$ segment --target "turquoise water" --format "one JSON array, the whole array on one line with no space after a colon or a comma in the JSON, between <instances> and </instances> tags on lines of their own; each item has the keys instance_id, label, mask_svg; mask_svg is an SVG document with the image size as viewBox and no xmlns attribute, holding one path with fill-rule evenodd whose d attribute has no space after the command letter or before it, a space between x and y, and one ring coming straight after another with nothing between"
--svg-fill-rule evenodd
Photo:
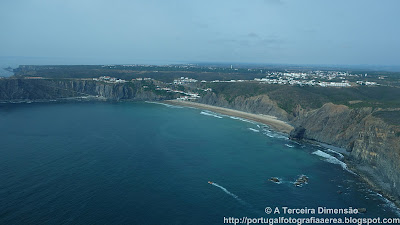
<instances>
[{"instance_id":1,"label":"turquoise water","mask_svg":"<svg viewBox=\"0 0 400 225\"><path fill-rule=\"evenodd\" d=\"M313 153L322 150L317 147L295 143L283 136L257 124L190 108L170 107L164 105L148 103L62 103L46 104L4 104L0 106L0 200L0 224L223 224L224 217L270 217L264 211L265 207L287 206L293 208L315 208L319 206L330 208L367 208L367 212L360 217L398 217L397 211L381 197L373 192L339 164L329 163L327 159ZM294 187L293 182L302 174L309 176L309 183L301 187ZM271 177L279 177L283 182L278 184L267 181ZM207 181L213 181L218 185L210 185Z\"/></svg>"}]
</instances>

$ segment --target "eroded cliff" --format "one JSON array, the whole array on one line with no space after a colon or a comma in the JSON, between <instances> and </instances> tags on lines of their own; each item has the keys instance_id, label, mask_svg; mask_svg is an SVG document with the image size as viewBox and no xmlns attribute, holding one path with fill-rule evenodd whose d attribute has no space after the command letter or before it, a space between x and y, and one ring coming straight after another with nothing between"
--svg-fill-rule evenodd
<instances>
[{"instance_id":1,"label":"eroded cliff","mask_svg":"<svg viewBox=\"0 0 400 225\"><path fill-rule=\"evenodd\" d=\"M373 116L379 112L383 112L383 109L367 107L349 108L348 106L329 103L325 103L322 107L315 109L304 109L298 104L294 111L289 113L285 111L278 106L278 102L273 101L266 95L248 96L250 97L239 96L229 100L224 94L209 93L199 100L201 103L230 108L252 113L273 115L282 120L287 121L296 128L291 134L292 138L312 140L325 143L346 149L349 153L347 159L353 169L362 177L373 186L399 205L400 193L400 126L387 121L377 116Z\"/></svg>"},{"instance_id":2,"label":"eroded cliff","mask_svg":"<svg viewBox=\"0 0 400 225\"><path fill-rule=\"evenodd\" d=\"M124 83L108 83L91 80L75 79L4 79L0 81L0 101L26 101L62 99L81 97L90 97L108 100L135 100L139 101L146 100L162 100L174 97L170 94L155 91L152 87L155 81L145 83L139 82L134 83L130 82Z\"/></svg>"},{"instance_id":3,"label":"eroded cliff","mask_svg":"<svg viewBox=\"0 0 400 225\"><path fill-rule=\"evenodd\" d=\"M211 105L224 107L257 114L271 115L289 123L296 128L291 134L291 138L307 139L322 142L344 148L350 153L348 159L353 167L362 177L399 204L400 194L400 121L400 111L396 109L383 109L367 107L361 107L349 108L348 106L330 103L326 103L321 106L304 108L299 104L292 110L286 111L279 107L285 99L273 98L267 94L226 96L222 93L209 92L199 99L198 102ZM157 100L172 99L176 97L167 93L161 93L154 90L155 83L132 82L116 84L80 79L2 79L0 83L0 101L4 102L11 101L42 100L62 99L80 97L94 97L98 99L119 100Z\"/></svg>"},{"instance_id":4,"label":"eroded cliff","mask_svg":"<svg viewBox=\"0 0 400 225\"><path fill-rule=\"evenodd\" d=\"M279 107L276 102L272 101L267 95L261 95L245 97L246 96L239 96L230 101L228 101L224 95L217 95L214 93L209 93L204 96L197 101L200 103L207 104L217 106L229 108L246 112L258 114L262 114L274 116L284 121L288 121L288 113Z\"/></svg>"},{"instance_id":5,"label":"eroded cliff","mask_svg":"<svg viewBox=\"0 0 400 225\"><path fill-rule=\"evenodd\" d=\"M317 109L306 112L300 108L297 109L297 116L292 119L291 123L297 127L296 131L292 132L291 136L295 138L301 138L319 141L344 148L350 153L348 159L356 171L365 179L392 199L398 202L400 198L400 188L398 188L400 180L400 126L388 124L381 118L374 116L374 112L382 111L382 109L363 108L351 109L347 106L328 103ZM300 131L302 134L298 137Z\"/></svg>"}]
</instances>

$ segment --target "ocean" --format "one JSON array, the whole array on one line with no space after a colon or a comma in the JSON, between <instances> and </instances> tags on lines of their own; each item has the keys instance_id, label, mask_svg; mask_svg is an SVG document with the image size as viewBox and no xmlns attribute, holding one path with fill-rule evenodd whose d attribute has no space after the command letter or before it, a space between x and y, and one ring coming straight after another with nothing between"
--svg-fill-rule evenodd
<instances>
[{"instance_id":1,"label":"ocean","mask_svg":"<svg viewBox=\"0 0 400 225\"><path fill-rule=\"evenodd\" d=\"M324 207L330 209L367 208L365 213L350 216L356 218L394 218L400 215L392 203L373 191L354 174L348 171L339 154L314 145L293 142L285 136L257 123L198 109L149 103L56 103L0 104L0 224L224 224L224 218L295 217L324 217L344 218L346 215L298 215L266 214L266 207L313 209ZM293 184L300 175L308 176L308 182L299 187ZM276 176L281 182L275 183L268 180Z\"/></svg>"}]
</instances>

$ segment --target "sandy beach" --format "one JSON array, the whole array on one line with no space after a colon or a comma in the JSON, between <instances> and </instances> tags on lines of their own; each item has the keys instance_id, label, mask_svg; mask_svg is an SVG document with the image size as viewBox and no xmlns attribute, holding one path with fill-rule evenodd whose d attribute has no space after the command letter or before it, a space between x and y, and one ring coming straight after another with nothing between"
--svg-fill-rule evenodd
<instances>
[{"instance_id":1,"label":"sandy beach","mask_svg":"<svg viewBox=\"0 0 400 225\"><path fill-rule=\"evenodd\" d=\"M168 100L164 102L169 104L176 105L187 106L207 110L226 115L238 117L250 120L264 124L269 126L277 131L289 134L294 128L290 125L283 121L279 120L275 117L266 115L256 114L249 113L231 109L204 104L186 101L176 100Z\"/></svg>"}]
</instances>

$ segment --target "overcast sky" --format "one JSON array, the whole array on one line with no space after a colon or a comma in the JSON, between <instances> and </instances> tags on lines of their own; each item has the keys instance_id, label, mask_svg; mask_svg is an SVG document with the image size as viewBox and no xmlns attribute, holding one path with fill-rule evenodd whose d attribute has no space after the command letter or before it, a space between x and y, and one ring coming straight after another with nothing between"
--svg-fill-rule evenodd
<instances>
[{"instance_id":1,"label":"overcast sky","mask_svg":"<svg viewBox=\"0 0 400 225\"><path fill-rule=\"evenodd\" d=\"M50 58L57 59L59 63L103 64L108 63L124 64L147 63L163 64L185 62L231 62L254 63L315 64L361 64L400 65L400 1L396 0L240 0L203 0L199 1L179 0L0 0L0 57L20 56L46 59Z\"/></svg>"}]
</instances>

